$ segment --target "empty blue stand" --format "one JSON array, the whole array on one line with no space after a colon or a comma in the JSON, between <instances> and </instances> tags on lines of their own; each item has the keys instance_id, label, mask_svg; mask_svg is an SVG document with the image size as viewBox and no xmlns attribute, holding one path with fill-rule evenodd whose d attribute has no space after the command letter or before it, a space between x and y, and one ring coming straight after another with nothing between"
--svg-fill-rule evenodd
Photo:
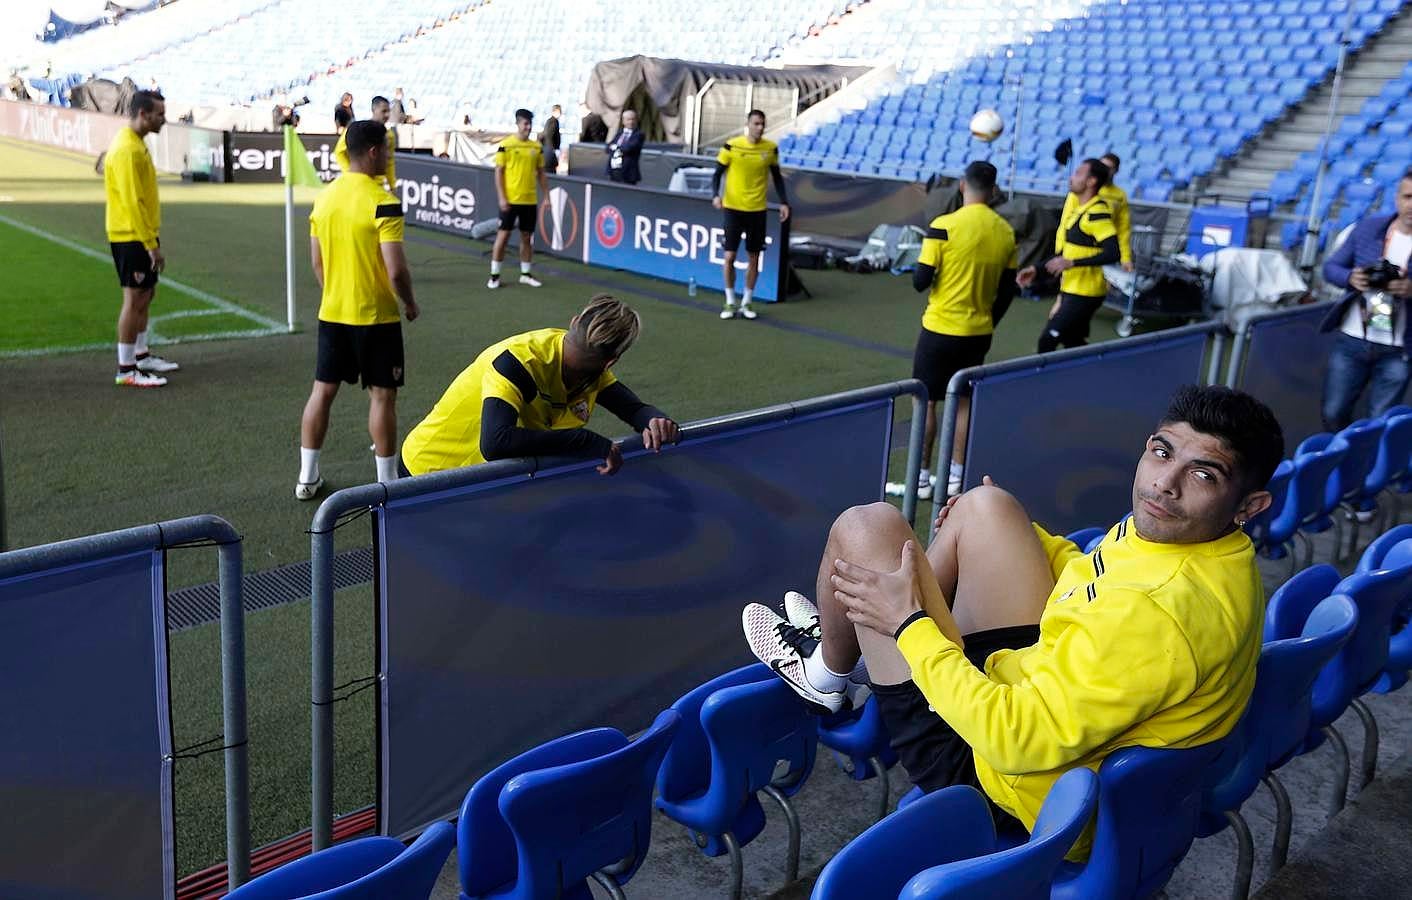
<instances>
[{"instance_id":1,"label":"empty blue stand","mask_svg":"<svg viewBox=\"0 0 1412 900\"><path fill-rule=\"evenodd\" d=\"M851 900L863 897L897 897L912 900L977 900L999 896L1016 900L1042 900L1049 897L1051 881L1064 856L1093 815L1097 803L1098 779L1091 771L1081 768L1065 773L1049 791L1027 842L1001 850L985 798L971 786L957 786L934 792L901 809L850 842L823 870L812 894L813 900Z\"/></svg>"},{"instance_id":2,"label":"empty blue stand","mask_svg":"<svg viewBox=\"0 0 1412 900\"><path fill-rule=\"evenodd\" d=\"M650 845L653 787L661 763L681 721L678 712L667 710L633 743L614 728L593 729L558 738L511 759L480 778L467 793L458 820L460 874L463 900L559 897L569 900L592 900L588 882L591 877L611 892L628 881L644 861Z\"/></svg>"},{"instance_id":3,"label":"empty blue stand","mask_svg":"<svg viewBox=\"0 0 1412 900\"><path fill-rule=\"evenodd\" d=\"M755 664L726 673L688 692L671 707L683 717L677 734L658 775L656 808L697 835L699 845L707 856L731 856L731 897L740 897L743 867L740 848L755 838L764 827L764 813L757 794L764 793L782 808L791 829L785 881L790 883L798 876L799 822L787 799L799 790L812 770L818 743L818 717L811 715L794 691L762 664ZM785 773L775 775L780 761L786 764Z\"/></svg>"},{"instance_id":4,"label":"empty blue stand","mask_svg":"<svg viewBox=\"0 0 1412 900\"><path fill-rule=\"evenodd\" d=\"M1237 835L1239 852L1236 870L1236 897L1247 897L1253 872L1253 841L1239 809L1263 781L1277 800L1277 820L1273 869L1283 866L1289 846L1291 812L1288 796L1273 771L1297 754L1303 746L1311 715L1313 685L1321 670L1350 638L1359 617L1352 599L1337 594L1324 599L1311 611L1299 637L1265 643L1258 665L1256 683L1247 712L1229 739L1228 769L1204 795L1198 837L1207 837L1231 827Z\"/></svg>"},{"instance_id":5,"label":"empty blue stand","mask_svg":"<svg viewBox=\"0 0 1412 900\"><path fill-rule=\"evenodd\" d=\"M368 837L333 846L269 872L226 895L229 900L383 900L394 897L404 900L424 900L430 896L443 866L455 843L455 831L449 823L440 822L432 825L409 847L391 837Z\"/></svg>"}]
</instances>

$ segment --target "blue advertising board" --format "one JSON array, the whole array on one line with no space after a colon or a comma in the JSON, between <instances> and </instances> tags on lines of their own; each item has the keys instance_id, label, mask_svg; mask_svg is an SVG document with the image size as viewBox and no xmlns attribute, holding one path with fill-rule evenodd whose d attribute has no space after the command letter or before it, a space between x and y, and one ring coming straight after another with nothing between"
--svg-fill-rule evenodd
<instances>
[{"instance_id":1,"label":"blue advertising board","mask_svg":"<svg viewBox=\"0 0 1412 900\"><path fill-rule=\"evenodd\" d=\"M710 199L694 195L551 175L548 194L540 200L535 252L575 259L587 264L631 272L685 284L693 280L701 289L722 290L722 213L712 206ZM406 207L407 223L470 238L475 224L499 217L493 168L452 163L411 154L397 155L398 190ZM767 303L783 299L788 231L774 206L767 211L767 240L754 297ZM746 255L742 246L737 261L736 290L743 290Z\"/></svg>"}]
</instances>

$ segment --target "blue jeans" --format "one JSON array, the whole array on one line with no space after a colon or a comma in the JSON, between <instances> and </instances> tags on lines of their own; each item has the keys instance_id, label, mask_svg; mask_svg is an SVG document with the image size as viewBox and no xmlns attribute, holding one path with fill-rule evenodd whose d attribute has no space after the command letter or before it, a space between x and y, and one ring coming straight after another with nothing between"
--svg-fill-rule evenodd
<instances>
[{"instance_id":1,"label":"blue jeans","mask_svg":"<svg viewBox=\"0 0 1412 900\"><path fill-rule=\"evenodd\" d=\"M1342 430L1351 423L1355 406L1365 388L1369 388L1369 416L1376 417L1400 402L1409 381L1409 363L1405 348L1383 345L1356 338L1340 332L1336 336L1328 361L1322 405L1322 418L1325 429L1331 432Z\"/></svg>"}]
</instances>

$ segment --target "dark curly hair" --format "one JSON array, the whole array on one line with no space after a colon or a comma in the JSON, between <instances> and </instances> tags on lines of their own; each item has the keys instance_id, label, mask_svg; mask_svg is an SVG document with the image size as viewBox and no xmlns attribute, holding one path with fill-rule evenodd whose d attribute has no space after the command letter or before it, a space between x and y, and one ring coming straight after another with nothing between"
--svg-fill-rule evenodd
<instances>
[{"instance_id":1,"label":"dark curly hair","mask_svg":"<svg viewBox=\"0 0 1412 900\"><path fill-rule=\"evenodd\" d=\"M1220 385L1201 386L1189 385L1177 389L1160 424L1185 423L1198 432L1219 436L1237 456L1238 480L1246 492L1263 490L1284 455L1285 447L1282 429L1273 412L1263 403L1249 394Z\"/></svg>"}]
</instances>

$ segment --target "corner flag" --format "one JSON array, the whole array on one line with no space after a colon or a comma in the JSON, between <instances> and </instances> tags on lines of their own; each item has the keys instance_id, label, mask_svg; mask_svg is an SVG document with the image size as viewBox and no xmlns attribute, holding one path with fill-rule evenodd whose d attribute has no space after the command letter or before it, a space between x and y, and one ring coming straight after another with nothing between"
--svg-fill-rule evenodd
<instances>
[{"instance_id":1,"label":"corner flag","mask_svg":"<svg viewBox=\"0 0 1412 900\"><path fill-rule=\"evenodd\" d=\"M321 188L323 183L309 158L301 141L292 126L286 125L283 130L284 142L285 198L287 326L290 333L295 332L295 274L294 251L294 185Z\"/></svg>"}]
</instances>

